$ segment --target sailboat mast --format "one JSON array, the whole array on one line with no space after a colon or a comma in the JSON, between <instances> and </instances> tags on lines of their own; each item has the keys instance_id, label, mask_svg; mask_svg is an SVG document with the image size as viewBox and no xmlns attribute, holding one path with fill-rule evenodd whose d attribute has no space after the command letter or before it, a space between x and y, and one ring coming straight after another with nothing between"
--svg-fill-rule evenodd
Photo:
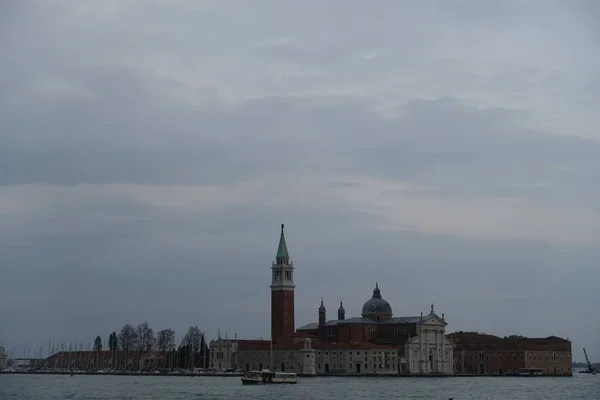
<instances>
[{"instance_id":1,"label":"sailboat mast","mask_svg":"<svg viewBox=\"0 0 600 400\"><path fill-rule=\"evenodd\" d=\"M270 346L270 367L272 371L275 371L275 368L273 364L273 342L271 337Z\"/></svg>"}]
</instances>

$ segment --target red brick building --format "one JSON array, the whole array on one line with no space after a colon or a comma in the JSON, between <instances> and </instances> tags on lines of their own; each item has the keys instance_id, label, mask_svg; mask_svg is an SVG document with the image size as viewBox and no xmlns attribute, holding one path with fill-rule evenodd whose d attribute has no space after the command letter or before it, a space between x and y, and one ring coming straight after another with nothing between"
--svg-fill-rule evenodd
<instances>
[{"instance_id":1,"label":"red brick building","mask_svg":"<svg viewBox=\"0 0 600 400\"><path fill-rule=\"evenodd\" d=\"M107 369L126 370L170 368L168 353L140 351L62 351L54 354L46 359L47 368L58 369L97 370Z\"/></svg>"},{"instance_id":2,"label":"red brick building","mask_svg":"<svg viewBox=\"0 0 600 400\"><path fill-rule=\"evenodd\" d=\"M542 370L544 375L572 376L572 362L571 341L554 336L543 338L528 338L520 336L499 337L475 332L458 332L448 335L455 344L454 355L455 373L460 374L493 375L502 375L515 373L522 369L528 369L537 368Z\"/></svg>"}]
</instances>

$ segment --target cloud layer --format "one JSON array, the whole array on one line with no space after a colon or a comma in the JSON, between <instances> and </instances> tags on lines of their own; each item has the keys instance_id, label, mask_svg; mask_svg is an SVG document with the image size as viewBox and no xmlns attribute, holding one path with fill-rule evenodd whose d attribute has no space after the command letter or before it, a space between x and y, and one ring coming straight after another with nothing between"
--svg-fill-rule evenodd
<instances>
[{"instance_id":1,"label":"cloud layer","mask_svg":"<svg viewBox=\"0 0 600 400\"><path fill-rule=\"evenodd\" d=\"M182 334L188 324L196 324L213 336L219 330L245 337L267 336L269 316L268 269L276 247L279 223L286 223L290 250L297 266L297 325L314 320L319 299L325 297L331 316L340 297L351 315L357 314L377 279L397 315L418 314L432 303L447 316L451 330L475 329L497 334L558 335L571 338L575 349L584 346L600 359L599 323L583 318L598 307L595 264L600 252L598 116L600 77L597 71L600 33L589 16L599 10L595 2L508 2L501 7L485 1L423 2L380 1L376 7L362 2L255 2L177 1L162 5L139 1L9 2L0 13L0 249L3 261L0 300L0 338L8 347L37 346L38 341L90 341L125 324L147 320L154 328L172 327Z\"/></svg>"}]
</instances>

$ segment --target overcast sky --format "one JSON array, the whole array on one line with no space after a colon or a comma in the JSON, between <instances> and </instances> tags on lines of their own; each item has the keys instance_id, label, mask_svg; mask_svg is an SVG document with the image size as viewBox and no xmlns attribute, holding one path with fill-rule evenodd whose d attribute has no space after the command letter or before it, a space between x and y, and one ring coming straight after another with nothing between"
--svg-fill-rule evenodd
<instances>
[{"instance_id":1,"label":"overcast sky","mask_svg":"<svg viewBox=\"0 0 600 400\"><path fill-rule=\"evenodd\" d=\"M296 266L296 327L316 320L321 296L332 319L342 297L348 316L358 316L377 280L396 316L420 315L434 303L437 314L445 313L449 331L475 330L498 335L558 336L571 338L575 360L583 360L582 346L594 361L600 361L600 269L600 67L600 7L596 1L508 0L344 1L241 0L237 1L11 0L0 2L0 339L8 349L39 348L40 342L92 342L129 323L147 321L155 330L171 327L181 336L189 325L198 325L212 339L220 333L241 338L270 337L270 265L276 253L280 224L285 222L288 247Z\"/></svg>"}]
</instances>

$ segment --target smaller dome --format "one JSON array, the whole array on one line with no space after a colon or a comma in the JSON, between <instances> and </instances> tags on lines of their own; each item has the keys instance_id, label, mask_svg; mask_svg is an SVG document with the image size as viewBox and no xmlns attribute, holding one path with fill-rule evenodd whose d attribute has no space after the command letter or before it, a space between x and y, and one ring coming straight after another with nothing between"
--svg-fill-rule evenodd
<instances>
[{"instance_id":1,"label":"smaller dome","mask_svg":"<svg viewBox=\"0 0 600 400\"><path fill-rule=\"evenodd\" d=\"M326 310L325 305L324 307L323 299L321 299L321 303L319 308L319 312L325 312Z\"/></svg>"},{"instance_id":2,"label":"smaller dome","mask_svg":"<svg viewBox=\"0 0 600 400\"><path fill-rule=\"evenodd\" d=\"M338 311L339 312L344 312L345 310L343 306L342 301L340 301L340 305Z\"/></svg>"}]
</instances>

